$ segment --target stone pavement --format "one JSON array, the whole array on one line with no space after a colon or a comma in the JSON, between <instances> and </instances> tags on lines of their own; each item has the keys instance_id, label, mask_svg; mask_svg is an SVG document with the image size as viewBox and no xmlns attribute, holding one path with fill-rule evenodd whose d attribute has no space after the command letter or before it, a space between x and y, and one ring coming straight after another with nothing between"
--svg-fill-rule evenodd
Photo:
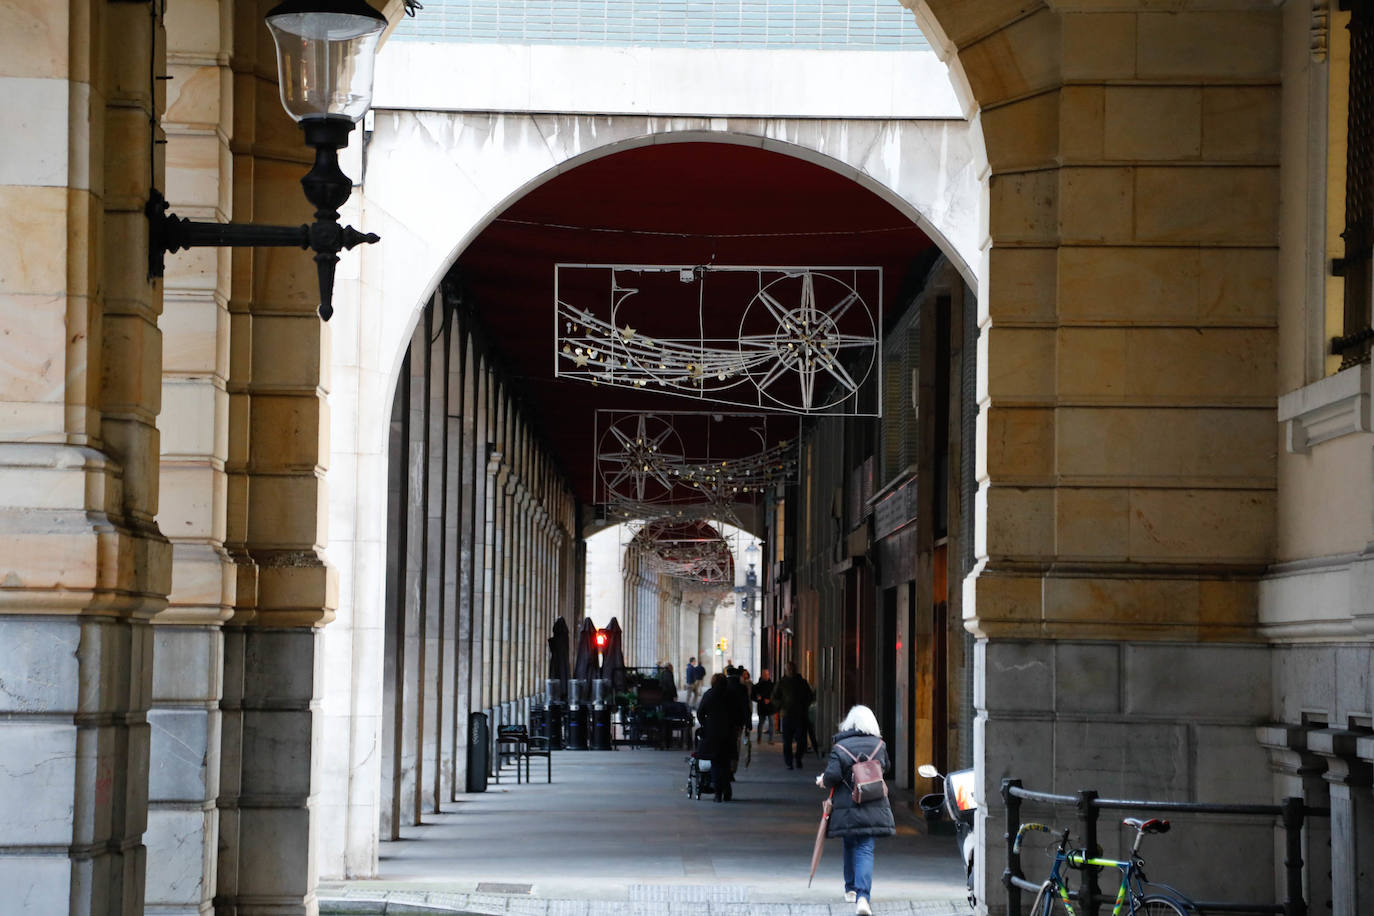
<instances>
[{"instance_id":1,"label":"stone pavement","mask_svg":"<svg viewBox=\"0 0 1374 916\"><path fill-rule=\"evenodd\" d=\"M813 753L801 771L785 769L778 744L756 747L752 766L740 770L733 803L687 799L684 789L688 764L684 751L554 752L554 783L515 784L513 768L483 794L466 795L420 826L404 829L403 840L382 844L379 879L321 883L321 912L339 914L460 913L577 916L647 914L823 916L853 913L853 905L843 903L839 841L829 840L812 888L807 889L807 874L822 795L812 782L822 766ZM898 836L878 841L872 906L875 913L962 916L969 912L964 896L962 868L952 837L920 834L908 801L898 809Z\"/></svg>"}]
</instances>

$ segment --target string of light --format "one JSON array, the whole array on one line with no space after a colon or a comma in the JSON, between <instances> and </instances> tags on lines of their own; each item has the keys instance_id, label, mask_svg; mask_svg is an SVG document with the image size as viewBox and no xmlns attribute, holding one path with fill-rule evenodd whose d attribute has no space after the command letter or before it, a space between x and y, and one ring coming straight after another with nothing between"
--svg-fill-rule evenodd
<instances>
[{"instance_id":1,"label":"string of light","mask_svg":"<svg viewBox=\"0 0 1374 916\"><path fill-rule=\"evenodd\" d=\"M558 325L554 343L556 376L633 389L657 387L718 403L766 407L810 414L840 410L859 416L858 394L880 360L876 330L880 321L859 290L860 274L872 272L876 289L881 290L880 268L801 269L728 267L716 268L669 267L658 265L558 265L555 269L555 306ZM705 276L714 272L756 274L757 292L738 306L714 301L711 313L715 321L732 310L739 316L739 332L731 338L681 338L647 332L617 320L626 302L642 290L620 284L620 273L677 273L681 282L698 285L698 327L705 327ZM590 307L573 304L560 297L562 270L607 271L609 314L595 314Z\"/></svg>"}]
</instances>

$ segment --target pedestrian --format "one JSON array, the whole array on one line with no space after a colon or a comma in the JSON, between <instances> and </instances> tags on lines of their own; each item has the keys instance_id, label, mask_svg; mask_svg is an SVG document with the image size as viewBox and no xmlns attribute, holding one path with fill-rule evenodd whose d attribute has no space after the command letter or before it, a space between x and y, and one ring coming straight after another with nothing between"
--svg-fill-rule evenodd
<instances>
[{"instance_id":1,"label":"pedestrian","mask_svg":"<svg viewBox=\"0 0 1374 916\"><path fill-rule=\"evenodd\" d=\"M737 772L742 748L741 746L743 734L750 726L751 706L749 689L742 682L743 669L736 667L728 667L725 672L727 680L727 686L731 700L732 727L734 731L734 754L731 766L731 773Z\"/></svg>"},{"instance_id":2,"label":"pedestrian","mask_svg":"<svg viewBox=\"0 0 1374 916\"><path fill-rule=\"evenodd\" d=\"M699 701L699 697L705 674L705 667L697 665L696 657L690 657L687 663L685 673L685 680L688 698L688 702L695 708Z\"/></svg>"},{"instance_id":3,"label":"pedestrian","mask_svg":"<svg viewBox=\"0 0 1374 916\"><path fill-rule=\"evenodd\" d=\"M732 783L733 779L731 762L734 754L735 740L733 702L725 674L717 673L711 679L710 686L702 697L695 714L701 725L699 736L700 744L698 754L711 761L711 772L716 802L732 800Z\"/></svg>"},{"instance_id":4,"label":"pedestrian","mask_svg":"<svg viewBox=\"0 0 1374 916\"><path fill-rule=\"evenodd\" d=\"M795 751L796 768L801 768L805 756L808 710L815 695L805 677L798 673L795 663L789 660L786 664L786 675L777 683L773 694L774 708L780 713L784 763L791 770L794 766L794 745Z\"/></svg>"},{"instance_id":5,"label":"pedestrian","mask_svg":"<svg viewBox=\"0 0 1374 916\"><path fill-rule=\"evenodd\" d=\"M674 676L674 671L671 662L664 662L659 671L659 682L664 692L664 699L667 701L676 701L678 694Z\"/></svg>"},{"instance_id":6,"label":"pedestrian","mask_svg":"<svg viewBox=\"0 0 1374 916\"><path fill-rule=\"evenodd\" d=\"M845 901L855 903L857 916L872 914L870 900L873 870L875 838L895 835L895 823L886 790L882 795L860 803L854 802L852 770L856 762L872 759L880 764L885 775L890 769L890 761L874 714L867 706L857 705L850 709L832 740L832 747L824 772L816 778L817 785L831 790L833 809L828 822L827 837L842 837Z\"/></svg>"},{"instance_id":7,"label":"pedestrian","mask_svg":"<svg viewBox=\"0 0 1374 916\"><path fill-rule=\"evenodd\" d=\"M769 744L773 743L774 732L773 711L773 692L774 686L769 669L762 669L760 679L754 683L751 697L756 705L758 717L758 726L757 741L762 741L765 723L767 726Z\"/></svg>"}]
</instances>

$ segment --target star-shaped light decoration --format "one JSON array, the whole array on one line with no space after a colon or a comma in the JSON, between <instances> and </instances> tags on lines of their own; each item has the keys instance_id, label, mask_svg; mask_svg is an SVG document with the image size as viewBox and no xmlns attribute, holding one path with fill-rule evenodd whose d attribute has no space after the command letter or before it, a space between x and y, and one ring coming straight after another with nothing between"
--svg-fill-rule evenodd
<instances>
[{"instance_id":1,"label":"star-shaped light decoration","mask_svg":"<svg viewBox=\"0 0 1374 916\"><path fill-rule=\"evenodd\" d=\"M664 491L671 491L673 487L669 468L682 462L682 455L666 451L664 445L676 435L672 426L660 421L656 424L659 428L652 432L648 428L649 415L638 414L633 432L628 432L619 424L611 425L608 430L618 448L600 452L597 457L607 488L614 493L623 493L627 483L635 500L644 501L646 497L646 486L651 482L657 483Z\"/></svg>"},{"instance_id":2,"label":"star-shaped light decoration","mask_svg":"<svg viewBox=\"0 0 1374 916\"><path fill-rule=\"evenodd\" d=\"M798 307L790 310L777 299L770 288L762 288L754 299L764 306L777 324L777 330L769 334L740 336L741 350L773 353L777 358L770 367L755 378L759 391L785 404L788 393L769 390L790 374L795 374L799 386L802 409L808 412L816 408L816 382L820 373L825 372L838 383L840 391L828 399L833 403L857 393L860 384L840 362L841 351L852 348L873 348L874 337L842 333L839 328L844 315L860 300L858 293L852 290L827 310L817 306L814 275L809 271L801 274L801 288Z\"/></svg>"}]
</instances>

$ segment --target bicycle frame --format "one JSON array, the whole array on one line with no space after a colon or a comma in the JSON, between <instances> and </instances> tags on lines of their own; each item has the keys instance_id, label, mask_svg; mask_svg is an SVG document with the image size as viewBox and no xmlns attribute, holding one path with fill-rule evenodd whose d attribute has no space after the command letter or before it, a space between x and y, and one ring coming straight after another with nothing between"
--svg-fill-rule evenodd
<instances>
[{"instance_id":1,"label":"bicycle frame","mask_svg":"<svg viewBox=\"0 0 1374 916\"><path fill-rule=\"evenodd\" d=\"M1145 896L1142 885L1149 883L1143 871L1144 861L1137 853L1144 833L1138 830L1129 860L1117 860L1088 856L1085 849L1069 849L1070 828L1062 833L1047 883L1049 892L1057 893L1069 916L1079 916L1071 900L1070 890L1061 877L1061 871L1064 865L1074 868L1095 867L1116 869L1122 874L1112 911L1112 916L1133 916L1136 912L1136 906ZM1020 825L1015 842L1018 851L1023 834L1030 831L1054 833L1047 825L1033 823Z\"/></svg>"}]
</instances>

